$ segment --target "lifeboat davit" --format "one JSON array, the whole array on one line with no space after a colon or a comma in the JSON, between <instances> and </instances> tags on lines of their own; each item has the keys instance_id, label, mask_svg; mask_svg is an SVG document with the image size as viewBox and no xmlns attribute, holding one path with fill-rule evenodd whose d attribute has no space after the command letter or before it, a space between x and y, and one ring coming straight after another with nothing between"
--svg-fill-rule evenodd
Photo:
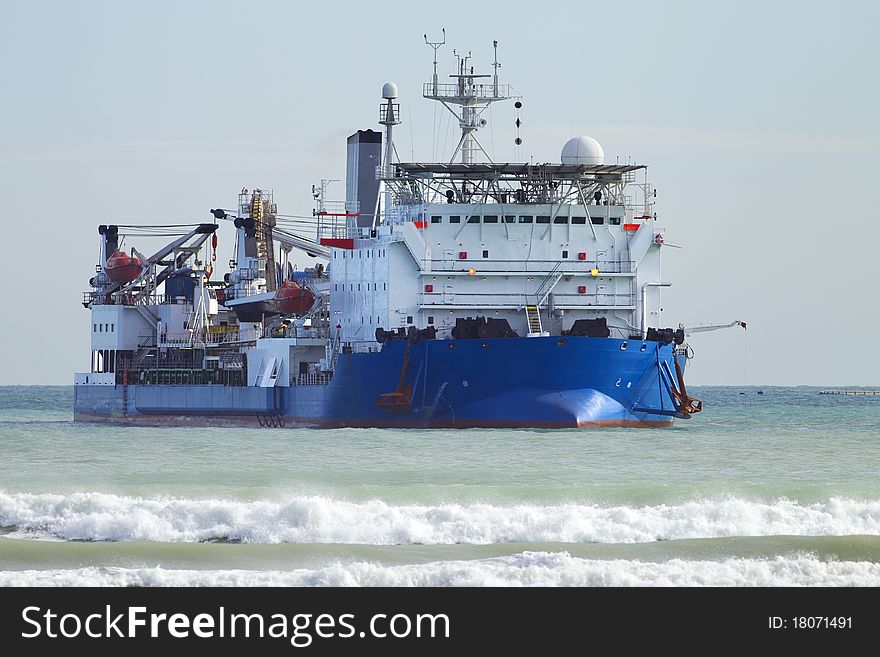
<instances>
[{"instance_id":1,"label":"lifeboat davit","mask_svg":"<svg viewBox=\"0 0 880 657\"><path fill-rule=\"evenodd\" d=\"M307 312L311 307L314 301L314 294L309 290L300 286L293 281L286 281L282 285L276 292L274 297L276 309L283 314L288 314L301 315Z\"/></svg>"},{"instance_id":2,"label":"lifeboat davit","mask_svg":"<svg viewBox=\"0 0 880 657\"><path fill-rule=\"evenodd\" d=\"M105 270L110 279L119 283L127 283L132 281L140 275L143 269L142 264L140 259L134 256L130 256L124 252L116 251L107 259L105 266Z\"/></svg>"}]
</instances>

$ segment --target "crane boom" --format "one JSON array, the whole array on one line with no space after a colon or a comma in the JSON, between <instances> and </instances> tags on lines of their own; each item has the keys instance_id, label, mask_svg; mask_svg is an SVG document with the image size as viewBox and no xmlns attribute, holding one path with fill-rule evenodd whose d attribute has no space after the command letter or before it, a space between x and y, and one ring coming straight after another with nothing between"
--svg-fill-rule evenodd
<instances>
[{"instance_id":1,"label":"crane boom","mask_svg":"<svg viewBox=\"0 0 880 657\"><path fill-rule=\"evenodd\" d=\"M686 327L682 325L679 327L684 329L686 335L690 335L694 333L705 332L741 326L744 329L748 328L745 321L735 320L727 324L710 325L690 327Z\"/></svg>"},{"instance_id":2,"label":"crane boom","mask_svg":"<svg viewBox=\"0 0 880 657\"><path fill-rule=\"evenodd\" d=\"M213 224L199 224L196 228L166 245L147 259L145 264L150 265L154 264L180 247L196 235L202 236L198 242L199 246L212 234L216 231L217 226Z\"/></svg>"},{"instance_id":3,"label":"crane boom","mask_svg":"<svg viewBox=\"0 0 880 657\"><path fill-rule=\"evenodd\" d=\"M304 251L312 256L319 256L329 260L330 256L330 248L306 238L290 233L282 232L276 229L273 233L274 242L275 241L282 245L298 249Z\"/></svg>"},{"instance_id":4,"label":"crane boom","mask_svg":"<svg viewBox=\"0 0 880 657\"><path fill-rule=\"evenodd\" d=\"M323 258L329 259L331 252L330 247L326 246L315 241L283 230L275 226L272 232L272 239L283 246L297 249L305 252L310 256L315 257L319 256ZM212 209L211 212L217 219L231 220L235 220L238 218L228 214L225 210L219 209Z\"/></svg>"}]
</instances>

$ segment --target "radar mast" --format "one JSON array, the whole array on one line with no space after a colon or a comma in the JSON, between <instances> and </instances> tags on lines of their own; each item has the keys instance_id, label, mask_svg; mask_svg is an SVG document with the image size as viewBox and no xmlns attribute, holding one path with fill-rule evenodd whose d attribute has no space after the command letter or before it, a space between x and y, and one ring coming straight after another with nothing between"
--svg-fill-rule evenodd
<instances>
[{"instance_id":1,"label":"radar mast","mask_svg":"<svg viewBox=\"0 0 880 657\"><path fill-rule=\"evenodd\" d=\"M469 51L465 56L453 50L453 55L457 58L456 73L449 76L456 81L450 84L439 84L437 72L437 51L445 42L445 28L442 42L430 42L425 34L425 41L434 51L434 71L432 81L424 84L423 96L427 99L438 101L457 118L461 129L461 137L450 159L450 164L460 155L461 164L474 164L477 151L482 152L488 162L492 161L488 154L476 138L476 131L488 122L480 115L493 102L506 100L511 97L509 85L498 83L498 70L501 65L498 61L497 52L498 41L493 41L494 54L493 75L475 74L473 66L468 64L472 56ZM491 84L482 83L480 79L492 77Z\"/></svg>"}]
</instances>

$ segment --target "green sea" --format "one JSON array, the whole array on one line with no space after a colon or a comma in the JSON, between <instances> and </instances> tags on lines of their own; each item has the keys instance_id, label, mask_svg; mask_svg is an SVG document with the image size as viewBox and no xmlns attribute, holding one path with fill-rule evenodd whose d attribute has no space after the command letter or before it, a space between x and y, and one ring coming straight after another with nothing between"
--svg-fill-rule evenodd
<instances>
[{"instance_id":1,"label":"green sea","mask_svg":"<svg viewBox=\"0 0 880 657\"><path fill-rule=\"evenodd\" d=\"M72 387L12 387L0 388L0 585L214 586L223 585L481 586L879 586L880 578L880 396L827 396L810 387L695 388L693 394L703 399L705 411L668 429L460 430L132 427L72 422Z\"/></svg>"}]
</instances>

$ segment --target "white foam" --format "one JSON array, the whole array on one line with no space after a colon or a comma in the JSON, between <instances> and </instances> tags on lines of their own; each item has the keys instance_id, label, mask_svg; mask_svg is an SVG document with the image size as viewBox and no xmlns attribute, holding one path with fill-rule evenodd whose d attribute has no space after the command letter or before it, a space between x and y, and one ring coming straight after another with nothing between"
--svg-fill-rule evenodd
<instances>
[{"instance_id":1,"label":"white foam","mask_svg":"<svg viewBox=\"0 0 880 657\"><path fill-rule=\"evenodd\" d=\"M774 535L880 535L880 502L837 498L805 505L785 498L769 502L730 497L711 500L694 500L676 505L632 506L603 506L588 504L533 505L448 504L426 505L389 504L378 500L356 502L315 496L300 496L277 500L246 501L221 499L146 498L97 493L54 494L0 493L0 525L33 535L78 540L189 542L222 539L256 543L469 544L571 542L632 543L674 539Z\"/></svg>"},{"instance_id":2,"label":"white foam","mask_svg":"<svg viewBox=\"0 0 880 657\"><path fill-rule=\"evenodd\" d=\"M391 586L395 587L430 586L870 586L880 586L880 563L824 561L808 556L778 557L771 559L734 559L711 561L676 559L661 563L627 560L592 560L573 557L567 553L526 552L511 556L473 561L449 561L415 565L387 566L364 562L337 562L318 569L285 571L132 569L93 567L69 570L0 571L0 586Z\"/></svg>"}]
</instances>

